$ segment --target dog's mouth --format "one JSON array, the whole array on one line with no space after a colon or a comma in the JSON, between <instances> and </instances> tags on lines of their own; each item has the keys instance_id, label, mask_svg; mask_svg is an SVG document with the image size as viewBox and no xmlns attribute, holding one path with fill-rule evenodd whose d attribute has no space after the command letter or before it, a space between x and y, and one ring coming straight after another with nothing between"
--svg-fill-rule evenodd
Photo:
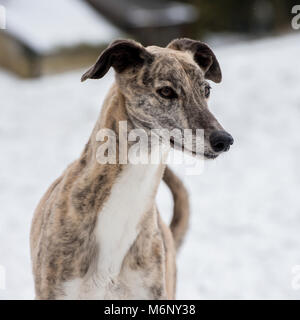
<instances>
[{"instance_id":1,"label":"dog's mouth","mask_svg":"<svg viewBox=\"0 0 300 320\"><path fill-rule=\"evenodd\" d=\"M170 143L171 147L177 150L184 152L184 151L193 156L200 156L194 151L189 150L185 148L184 148L183 144L180 144L175 141L173 137L170 138ZM210 152L204 152L202 155L207 159L214 159L218 157L220 155Z\"/></svg>"},{"instance_id":2,"label":"dog's mouth","mask_svg":"<svg viewBox=\"0 0 300 320\"><path fill-rule=\"evenodd\" d=\"M204 153L204 157L208 159L216 159L219 155L220 154L208 153Z\"/></svg>"},{"instance_id":3,"label":"dog's mouth","mask_svg":"<svg viewBox=\"0 0 300 320\"><path fill-rule=\"evenodd\" d=\"M178 143L174 140L174 137L172 137L170 138L170 142L171 148L172 146L175 150L176 149L180 151L183 151L183 145Z\"/></svg>"}]
</instances>

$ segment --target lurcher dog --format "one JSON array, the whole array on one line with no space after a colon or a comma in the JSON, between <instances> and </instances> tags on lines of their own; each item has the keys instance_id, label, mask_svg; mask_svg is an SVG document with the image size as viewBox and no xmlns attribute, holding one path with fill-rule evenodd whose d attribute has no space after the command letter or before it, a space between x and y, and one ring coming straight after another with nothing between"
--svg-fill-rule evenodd
<instances>
[{"instance_id":1,"label":"lurcher dog","mask_svg":"<svg viewBox=\"0 0 300 320\"><path fill-rule=\"evenodd\" d=\"M78 160L74 161L50 187L39 203L33 218L30 239L36 299L174 299L176 283L175 253L185 234L188 225L189 209L187 192L179 178L162 162L155 164L128 164L114 163L100 164L97 160L97 151L104 142L97 139L97 134L103 127L118 132L119 121L128 121L128 131L135 128L142 128L148 133L155 128L177 129L182 130L189 128L194 132L200 128L204 130L204 142L202 152L205 158L212 159L228 149L233 142L232 138L222 127L208 109L207 102L210 92L210 87L207 80L211 80L217 83L221 81L221 72L218 61L210 48L202 42L184 38L172 41L166 48L151 46L146 48L133 40L117 40L104 50L94 65L82 76L82 80L102 78L112 66L116 73L115 81L106 98L100 115L90 138ZM155 197L160 182L162 178L170 188L174 199L174 214L169 228L162 220L155 206ZM117 155L120 155L117 138ZM172 139L171 146L178 147ZM193 149L196 140L193 135Z\"/></svg>"}]
</instances>

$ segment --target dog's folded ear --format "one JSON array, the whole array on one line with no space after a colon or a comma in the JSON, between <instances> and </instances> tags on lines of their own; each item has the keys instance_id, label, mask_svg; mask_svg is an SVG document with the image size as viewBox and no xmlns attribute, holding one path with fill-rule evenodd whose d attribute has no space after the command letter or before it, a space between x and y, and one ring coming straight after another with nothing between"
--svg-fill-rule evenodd
<instances>
[{"instance_id":1,"label":"dog's folded ear","mask_svg":"<svg viewBox=\"0 0 300 320\"><path fill-rule=\"evenodd\" d=\"M94 65L87 71L83 75L80 81L84 81L89 78L92 79L98 79L103 77L108 71L112 66L116 72L120 73L129 68L130 67L137 67L142 65L146 62L152 62L153 60L152 54L146 50L147 49L140 44L132 40L116 40L109 45L101 54Z\"/></svg>"},{"instance_id":2,"label":"dog's folded ear","mask_svg":"<svg viewBox=\"0 0 300 320\"><path fill-rule=\"evenodd\" d=\"M208 45L202 42L186 38L182 38L180 39L176 39L171 42L167 47L175 50L186 51L190 51L193 55L194 59L203 71L205 75L205 78L213 81L217 83L221 82L222 76L221 70L217 59L215 55Z\"/></svg>"}]
</instances>

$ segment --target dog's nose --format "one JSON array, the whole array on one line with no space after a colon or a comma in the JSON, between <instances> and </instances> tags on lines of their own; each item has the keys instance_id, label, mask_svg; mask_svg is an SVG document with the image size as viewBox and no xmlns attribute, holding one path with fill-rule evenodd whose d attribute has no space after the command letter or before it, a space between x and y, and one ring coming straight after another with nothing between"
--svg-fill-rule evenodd
<instances>
[{"instance_id":1,"label":"dog's nose","mask_svg":"<svg viewBox=\"0 0 300 320\"><path fill-rule=\"evenodd\" d=\"M230 146L231 145L232 145L234 141L232 136L228 133L225 131L214 131L210 136L210 143L213 150L213 151L218 152L224 152L229 150Z\"/></svg>"}]
</instances>

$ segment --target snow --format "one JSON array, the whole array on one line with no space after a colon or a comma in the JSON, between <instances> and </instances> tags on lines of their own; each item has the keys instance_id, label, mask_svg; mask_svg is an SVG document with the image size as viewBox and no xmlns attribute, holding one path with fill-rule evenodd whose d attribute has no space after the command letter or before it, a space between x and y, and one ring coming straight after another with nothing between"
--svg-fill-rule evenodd
<instances>
[{"instance_id":1,"label":"snow","mask_svg":"<svg viewBox=\"0 0 300 320\"><path fill-rule=\"evenodd\" d=\"M133 5L128 11L130 17L130 21L134 26L139 27L152 27L157 26L161 27L188 23L196 19L197 15L198 15L193 6L176 2L172 2L165 5L165 7L155 8L140 8Z\"/></svg>"},{"instance_id":2,"label":"snow","mask_svg":"<svg viewBox=\"0 0 300 320\"><path fill-rule=\"evenodd\" d=\"M210 108L235 139L235 144L228 153L214 161L206 162L203 175L187 176L179 165L174 169L181 175L190 192L191 206L191 223L185 242L178 255L178 277L177 298L187 299L236 298L241 299L300 298L300 291L293 289L292 282L295 276L292 271L300 264L300 173L299 169L300 155L299 121L300 117L300 82L299 73L300 33L217 48L216 52L223 71L223 83L213 86ZM4 71L0 72L1 103L0 110L0 202L2 207L0 215L0 265L6 269L6 290L0 288L0 299L31 299L34 295L29 252L29 232L32 215L37 203L49 185L81 151L89 136L99 112L101 104L113 79L112 71L103 80L80 83L81 71L31 80L20 80ZM165 219L169 219L172 205L169 191L162 184L158 197L159 207Z\"/></svg>"},{"instance_id":3,"label":"snow","mask_svg":"<svg viewBox=\"0 0 300 320\"><path fill-rule=\"evenodd\" d=\"M86 44L97 45L110 42L114 38L119 37L121 32L102 16L94 11L91 7L82 0L53 0L49 1L31 0L0 0L0 3L6 8L7 30L27 43L36 50L41 53L54 51L58 48Z\"/></svg>"}]
</instances>

